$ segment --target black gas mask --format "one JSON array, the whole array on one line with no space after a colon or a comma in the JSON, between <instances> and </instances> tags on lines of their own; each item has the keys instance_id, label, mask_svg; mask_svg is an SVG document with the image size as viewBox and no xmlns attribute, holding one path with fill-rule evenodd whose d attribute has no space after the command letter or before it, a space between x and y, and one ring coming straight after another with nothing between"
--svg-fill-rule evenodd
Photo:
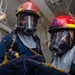
<instances>
[{"instance_id":1,"label":"black gas mask","mask_svg":"<svg viewBox=\"0 0 75 75\"><path fill-rule=\"evenodd\" d=\"M55 53L57 54L61 54L60 55L66 52L72 47L73 43L73 38L71 41L71 37L70 34L68 30L61 30L63 31L58 31L51 33L51 41L50 50ZM73 34L73 36L74 36L74 35ZM71 44L71 42L72 42L72 43Z\"/></svg>"},{"instance_id":2,"label":"black gas mask","mask_svg":"<svg viewBox=\"0 0 75 75\"><path fill-rule=\"evenodd\" d=\"M35 15L27 14L23 14L19 17L18 26L18 27L24 34L29 35L33 34L36 29L37 23L37 17Z\"/></svg>"}]
</instances>

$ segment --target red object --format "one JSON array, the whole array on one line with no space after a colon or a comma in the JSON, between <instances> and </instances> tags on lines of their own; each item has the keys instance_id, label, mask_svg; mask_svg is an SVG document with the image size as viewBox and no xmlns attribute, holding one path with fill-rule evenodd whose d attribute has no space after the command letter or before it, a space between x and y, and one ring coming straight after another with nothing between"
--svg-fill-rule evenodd
<instances>
[{"instance_id":1,"label":"red object","mask_svg":"<svg viewBox=\"0 0 75 75\"><path fill-rule=\"evenodd\" d=\"M54 26L67 27L66 24L75 24L74 20L69 16L59 16L55 18L52 23L52 28Z\"/></svg>"},{"instance_id":2,"label":"red object","mask_svg":"<svg viewBox=\"0 0 75 75\"><path fill-rule=\"evenodd\" d=\"M52 23L50 29L49 27L49 32L54 31L52 30L65 29L75 29L75 20L73 19L69 16L59 16L55 18L54 19Z\"/></svg>"},{"instance_id":3,"label":"red object","mask_svg":"<svg viewBox=\"0 0 75 75\"><path fill-rule=\"evenodd\" d=\"M35 13L35 14L39 16L39 12L38 7L35 3L30 0L31 1L24 2L26 3L21 4L17 10L16 14L18 17L19 13L21 13L29 10L29 13L31 11Z\"/></svg>"}]
</instances>

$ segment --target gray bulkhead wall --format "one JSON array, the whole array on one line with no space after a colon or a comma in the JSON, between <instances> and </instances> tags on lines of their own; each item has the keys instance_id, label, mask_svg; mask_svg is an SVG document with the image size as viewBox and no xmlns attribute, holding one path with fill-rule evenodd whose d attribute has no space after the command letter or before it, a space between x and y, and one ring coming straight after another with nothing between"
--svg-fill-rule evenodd
<instances>
[{"instance_id":1,"label":"gray bulkhead wall","mask_svg":"<svg viewBox=\"0 0 75 75\"><path fill-rule=\"evenodd\" d=\"M40 38L41 42L42 51L46 59L46 60L48 63L51 62L52 58L52 54L50 50L49 51L50 39L50 34L48 32L49 26L49 22L44 15L40 16L43 17L41 19L42 23L38 23L37 28L37 34Z\"/></svg>"}]
</instances>

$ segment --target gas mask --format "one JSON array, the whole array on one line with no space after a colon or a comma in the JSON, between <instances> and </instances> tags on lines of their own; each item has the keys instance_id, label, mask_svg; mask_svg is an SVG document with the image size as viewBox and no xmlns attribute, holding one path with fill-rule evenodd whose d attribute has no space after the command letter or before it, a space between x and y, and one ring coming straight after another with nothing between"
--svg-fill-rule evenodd
<instances>
[{"instance_id":1,"label":"gas mask","mask_svg":"<svg viewBox=\"0 0 75 75\"><path fill-rule=\"evenodd\" d=\"M58 31L51 33L51 41L50 50L55 53L58 54L62 54L68 51L73 45L73 39L75 39L71 37L73 36L74 38L74 34L70 35L72 34L67 30L61 30L63 31ZM74 32L73 30L72 32Z\"/></svg>"},{"instance_id":2,"label":"gas mask","mask_svg":"<svg viewBox=\"0 0 75 75\"><path fill-rule=\"evenodd\" d=\"M37 17L35 15L27 14L22 14L19 19L18 24L19 24L18 27L24 34L28 35L32 35L36 29L37 23Z\"/></svg>"}]
</instances>

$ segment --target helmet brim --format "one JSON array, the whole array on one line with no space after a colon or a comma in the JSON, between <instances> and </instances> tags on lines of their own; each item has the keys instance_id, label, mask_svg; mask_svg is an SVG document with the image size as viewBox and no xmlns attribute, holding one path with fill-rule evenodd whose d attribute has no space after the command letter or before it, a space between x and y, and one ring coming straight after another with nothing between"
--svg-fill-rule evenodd
<instances>
[{"instance_id":1,"label":"helmet brim","mask_svg":"<svg viewBox=\"0 0 75 75\"><path fill-rule=\"evenodd\" d=\"M68 28L64 27L66 28L58 27L50 27L48 31L50 33L56 32L64 30L75 30L75 28Z\"/></svg>"},{"instance_id":2,"label":"helmet brim","mask_svg":"<svg viewBox=\"0 0 75 75\"><path fill-rule=\"evenodd\" d=\"M31 14L35 15L37 18L38 20L39 18L39 14L38 16L35 12L28 10L24 10L26 11L21 12L23 11L17 13L16 15L18 18L19 13L20 15L24 13Z\"/></svg>"}]
</instances>

